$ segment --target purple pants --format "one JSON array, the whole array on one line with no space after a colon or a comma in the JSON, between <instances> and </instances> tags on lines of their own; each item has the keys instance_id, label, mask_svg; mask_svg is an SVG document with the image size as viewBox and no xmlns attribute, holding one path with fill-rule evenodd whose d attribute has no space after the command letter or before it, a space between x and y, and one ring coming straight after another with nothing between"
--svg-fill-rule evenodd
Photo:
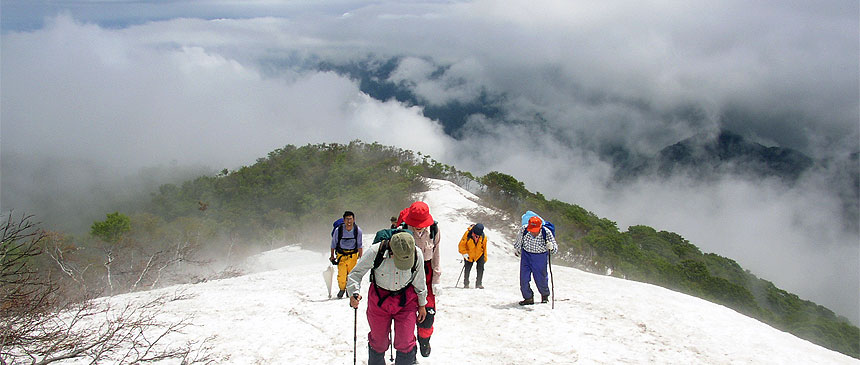
<instances>
[{"instance_id":1,"label":"purple pants","mask_svg":"<svg viewBox=\"0 0 860 365\"><path fill-rule=\"evenodd\" d=\"M533 276L539 292L544 296L550 295L550 290L548 284L548 274L547 270L548 258L548 253L531 253L521 250L520 280L521 292L524 299L533 298L534 294L530 286L531 277Z\"/></svg>"},{"instance_id":2,"label":"purple pants","mask_svg":"<svg viewBox=\"0 0 860 365\"><path fill-rule=\"evenodd\" d=\"M396 294L386 299L381 306L377 305L379 298L376 293L377 289L383 298L389 293L382 288L376 288L374 284L370 284L367 297L367 317L370 329L368 336L369 345L377 352L384 353L390 344L389 337L392 319L394 323L394 347L398 352L408 353L416 346L415 332L417 320L418 298L411 284L405 291L406 298L404 306L400 307L400 295Z\"/></svg>"}]
</instances>

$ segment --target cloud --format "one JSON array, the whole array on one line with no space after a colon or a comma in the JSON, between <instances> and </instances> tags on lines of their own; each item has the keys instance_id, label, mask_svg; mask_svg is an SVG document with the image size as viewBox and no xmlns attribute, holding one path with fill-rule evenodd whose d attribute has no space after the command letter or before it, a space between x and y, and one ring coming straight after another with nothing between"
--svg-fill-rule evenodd
<instances>
[{"instance_id":1,"label":"cloud","mask_svg":"<svg viewBox=\"0 0 860 365\"><path fill-rule=\"evenodd\" d=\"M856 322L857 305L860 301L860 272L857 265L860 254L856 233L842 230L839 223L842 219L839 202L831 192L822 189L823 185L806 181L801 182L802 187L789 188L777 181L751 181L735 177L724 177L708 183L677 176L669 180L640 181L623 189L604 191L604 196L597 198L582 196L582 202L601 216L613 217L621 228L636 224L644 224L663 230L677 232L706 252L713 252L733 259L757 276L774 282L777 286L824 305Z\"/></svg>"},{"instance_id":2,"label":"cloud","mask_svg":"<svg viewBox=\"0 0 860 365\"><path fill-rule=\"evenodd\" d=\"M410 89L424 102L431 105L442 105L452 102L470 102L480 98L484 87L481 83L482 72L481 65L473 59L466 59L445 67L441 67L430 61L414 57L407 57L402 59L388 80L401 85Z\"/></svg>"},{"instance_id":3,"label":"cloud","mask_svg":"<svg viewBox=\"0 0 860 365\"><path fill-rule=\"evenodd\" d=\"M3 28L2 46L2 154L89 161L114 174L132 174L143 167L176 161L180 165L204 164L218 170L247 164L286 144L347 142L355 138L416 150L479 175L494 170L512 174L546 196L573 202L626 226L639 223L677 232L702 248L731 258L779 285L796 291L858 320L857 298L827 293L857 293L857 233L843 231L837 222L838 202L814 180L793 187L728 178L702 185L679 176L669 181L642 181L623 190L606 187L612 171L597 151L610 144L644 155L700 132L728 126L769 145L797 148L822 159L859 150L858 3L831 0L812 4L725 2L695 5L656 1L606 5L601 2L333 2L201 2L111 3L99 11L89 2L67 2L69 9L27 8L26 3L4 4L4 26L19 24L20 29ZM422 107L368 97L357 82L317 67L322 62L341 64L365 60L384 62L396 57L401 60L387 81L405 86L427 105L476 101L486 92L498 103L499 115L472 115L453 140L438 123L423 116ZM32 28L7 20L66 12ZM30 171L10 171L4 162L2 175L53 176ZM14 192L3 182L4 210Z\"/></svg>"},{"instance_id":4,"label":"cloud","mask_svg":"<svg viewBox=\"0 0 860 365\"><path fill-rule=\"evenodd\" d=\"M4 37L4 53L16 56L3 58L3 115L4 149L51 155L72 155L106 163L115 168L139 168L148 162L178 160L180 164L214 163L231 168L248 163L283 145L313 142L347 142L352 139L372 140L377 136L398 135L398 126L422 131L423 139L403 133L389 141L400 146L418 146L428 149L427 153L444 154L446 137L415 108L400 107L371 99L360 93L352 81L332 73L317 72L295 73L275 78L264 77L258 70L199 46L147 44L147 39L135 38L136 32L110 31L90 25L79 24L66 17L60 17L44 31Z\"/></svg>"}]
</instances>

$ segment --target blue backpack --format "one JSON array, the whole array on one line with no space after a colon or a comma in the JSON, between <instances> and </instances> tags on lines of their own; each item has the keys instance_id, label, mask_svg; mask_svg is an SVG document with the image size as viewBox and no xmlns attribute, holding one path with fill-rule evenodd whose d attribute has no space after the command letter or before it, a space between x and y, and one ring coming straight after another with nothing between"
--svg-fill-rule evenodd
<instances>
[{"instance_id":1,"label":"blue backpack","mask_svg":"<svg viewBox=\"0 0 860 365\"><path fill-rule=\"evenodd\" d=\"M532 211L528 210L522 217L522 226L528 226L528 221L531 217L536 216L543 221L543 226L551 231L554 237L556 236L556 233L554 224L547 220L541 217ZM546 241L546 232L543 230L541 230L545 243ZM523 232L522 234L524 238L527 230L523 228Z\"/></svg>"},{"instance_id":2,"label":"blue backpack","mask_svg":"<svg viewBox=\"0 0 860 365\"><path fill-rule=\"evenodd\" d=\"M543 220L543 227L545 227L549 229L552 233L555 238L556 235L555 227L550 221L546 220Z\"/></svg>"}]
</instances>

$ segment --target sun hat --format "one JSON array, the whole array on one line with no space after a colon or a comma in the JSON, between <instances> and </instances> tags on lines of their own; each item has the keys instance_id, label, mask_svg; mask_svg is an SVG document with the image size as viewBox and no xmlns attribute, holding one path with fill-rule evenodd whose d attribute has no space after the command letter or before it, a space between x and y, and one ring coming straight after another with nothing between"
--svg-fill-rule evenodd
<instances>
[{"instance_id":1,"label":"sun hat","mask_svg":"<svg viewBox=\"0 0 860 365\"><path fill-rule=\"evenodd\" d=\"M394 260L395 265L397 269L404 270L410 269L413 266L415 258L415 243L412 234L407 232L399 232L392 236L389 242L391 250L391 256Z\"/></svg>"},{"instance_id":2,"label":"sun hat","mask_svg":"<svg viewBox=\"0 0 860 365\"><path fill-rule=\"evenodd\" d=\"M408 208L404 221L410 226L418 228L423 228L432 225L434 221L430 214L428 205L423 202L419 201L414 203Z\"/></svg>"},{"instance_id":3,"label":"sun hat","mask_svg":"<svg viewBox=\"0 0 860 365\"><path fill-rule=\"evenodd\" d=\"M396 225L399 226L404 222L409 209L409 207L408 207L406 208L405 208L399 212L396 222Z\"/></svg>"}]
</instances>

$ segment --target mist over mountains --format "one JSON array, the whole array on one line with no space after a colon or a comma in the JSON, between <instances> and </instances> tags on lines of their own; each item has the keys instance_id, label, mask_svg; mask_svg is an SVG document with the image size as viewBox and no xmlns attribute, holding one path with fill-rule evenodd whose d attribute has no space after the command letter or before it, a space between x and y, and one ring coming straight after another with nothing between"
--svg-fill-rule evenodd
<instances>
[{"instance_id":1,"label":"mist over mountains","mask_svg":"<svg viewBox=\"0 0 860 365\"><path fill-rule=\"evenodd\" d=\"M479 176L494 170L513 175L545 196L575 203L626 226L642 224L677 232L707 251L731 257L757 275L860 321L860 234L849 224L857 217L860 80L857 1L826 1L806 4L729 2L708 4L648 2L609 7L599 0L573 3L472 1L451 3L341 2L304 3L186 2L97 3L76 0L48 5L3 1L2 25L2 116L2 208L29 209L37 202L94 202L104 198L93 179L77 176L103 176L123 187L144 168L176 162L176 166L207 166L211 172L237 168L288 144L347 142L357 139L414 150ZM103 204L89 204L92 216L103 216ZM723 131L743 137L714 143Z\"/></svg>"},{"instance_id":2,"label":"mist over mountains","mask_svg":"<svg viewBox=\"0 0 860 365\"><path fill-rule=\"evenodd\" d=\"M708 134L700 134L671 145L659 151L655 157L632 163L624 160L618 161L622 167L617 168L616 179L621 180L629 179L646 174L658 174L663 177L669 177L676 173L690 173L698 178L705 179L716 174L739 174L761 179L772 177L790 184L794 182L813 165L813 159L795 150L777 147L766 147L760 144L748 142L740 135L729 131L721 131L715 136Z\"/></svg>"},{"instance_id":3,"label":"mist over mountains","mask_svg":"<svg viewBox=\"0 0 860 365\"><path fill-rule=\"evenodd\" d=\"M857 150L849 153L836 152L821 159L814 159L795 149L776 146L767 146L748 140L740 134L727 129L718 128L701 132L660 149L654 154L634 150L627 146L615 144L610 140L586 145L600 160L609 163L613 173L604 183L621 187L638 179L669 179L677 175L702 181L717 180L725 174L755 181L772 179L787 186L795 186L805 173L825 180L826 189L839 198L842 208L842 220L847 230L857 233L860 228L860 167ZM361 91L380 101L395 100L406 105L419 106L423 115L440 123L445 133L455 139L461 140L469 133L465 129L469 120L475 118L494 121L495 127L503 128L507 125L551 124L539 114L528 120L508 120L505 106L506 94L492 94L483 88L467 100L449 100L442 103L436 103L420 96L419 84L401 78L397 74L411 67L402 56L387 59L369 58L339 65L323 61L316 66L321 71L333 71L355 80ZM466 84L467 80L444 76L451 66L436 66L431 59L424 59L428 80L452 84ZM701 122L707 117L699 109L691 106L673 116L666 116ZM727 111L728 115L739 118L740 111ZM603 101L591 100L596 104Z\"/></svg>"}]
</instances>

